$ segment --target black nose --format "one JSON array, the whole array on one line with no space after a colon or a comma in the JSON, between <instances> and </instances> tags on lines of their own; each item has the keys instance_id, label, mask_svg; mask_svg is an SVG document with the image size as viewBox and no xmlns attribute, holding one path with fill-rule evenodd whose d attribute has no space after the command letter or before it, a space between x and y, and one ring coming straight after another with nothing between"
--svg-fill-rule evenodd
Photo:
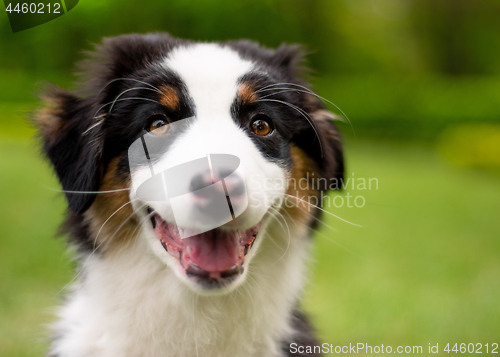
<instances>
[{"instance_id":1,"label":"black nose","mask_svg":"<svg viewBox=\"0 0 500 357\"><path fill-rule=\"evenodd\" d=\"M230 171L222 171L222 170L218 172L208 171L202 173L196 174L192 179L190 185L190 191L193 192L200 190L211 185L216 182L221 181L223 183L222 187L226 196L239 196L245 193L245 186L243 180L238 176L234 175L230 176L232 172Z\"/></svg>"},{"instance_id":2,"label":"black nose","mask_svg":"<svg viewBox=\"0 0 500 357\"><path fill-rule=\"evenodd\" d=\"M205 171L207 172L196 174L192 179L190 185L190 191L192 192L197 191L208 186L212 184L212 176L210 171Z\"/></svg>"}]
</instances>

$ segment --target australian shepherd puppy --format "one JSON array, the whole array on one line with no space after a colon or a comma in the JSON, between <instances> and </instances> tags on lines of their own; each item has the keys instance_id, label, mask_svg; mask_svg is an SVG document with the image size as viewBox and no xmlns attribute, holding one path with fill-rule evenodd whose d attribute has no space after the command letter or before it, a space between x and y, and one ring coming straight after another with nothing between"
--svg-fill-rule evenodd
<instances>
[{"instance_id":1,"label":"australian shepherd puppy","mask_svg":"<svg viewBox=\"0 0 500 357\"><path fill-rule=\"evenodd\" d=\"M308 180L319 178L342 180L343 160L339 135L330 113L303 80L302 53L299 47L283 45L273 51L250 41L203 43L177 39L166 34L124 35L105 39L81 66L83 81L78 91L71 92L51 87L43 95L44 105L35 116L45 153L55 169L68 201L68 216L64 226L72 245L76 246L79 260L77 277L55 324L50 356L59 357L107 356L255 357L301 355L290 351L290 345L299 346L317 345L312 329L298 307L311 243L310 229L319 220L319 207L310 208L307 198L318 197L332 187L310 184Z\"/></svg>"}]
</instances>

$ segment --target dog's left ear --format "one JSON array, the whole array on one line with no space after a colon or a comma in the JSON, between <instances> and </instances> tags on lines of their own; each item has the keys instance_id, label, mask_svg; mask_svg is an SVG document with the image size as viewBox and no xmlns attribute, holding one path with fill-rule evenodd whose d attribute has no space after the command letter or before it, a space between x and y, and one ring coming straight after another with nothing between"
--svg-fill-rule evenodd
<instances>
[{"instance_id":1,"label":"dog's left ear","mask_svg":"<svg viewBox=\"0 0 500 357\"><path fill-rule=\"evenodd\" d=\"M329 182L337 182L337 189L341 189L344 173L344 160L340 134L334 122L340 118L326 109L322 102L316 96L307 93L307 90L291 85L290 88L296 88L300 94L300 101L299 105L311 118L316 130L316 133L309 124L301 133L301 137L294 139L303 149L310 156L314 159L318 168L321 177L327 178ZM283 44L273 52L271 59L267 61L274 67L279 69L283 77L283 82L293 83L300 86L309 87L307 83L301 79L307 74L309 69L303 65L306 54L306 51L299 45L289 45ZM330 185L329 188L334 188L335 185Z\"/></svg>"},{"instance_id":2,"label":"dog's left ear","mask_svg":"<svg viewBox=\"0 0 500 357\"><path fill-rule=\"evenodd\" d=\"M82 213L91 205L96 196L95 192L99 189L100 177L102 173L101 160L102 138L93 131L87 135L84 131L90 127L95 111L95 104L88 99L78 97L57 87L53 87L46 91L42 98L44 102L44 107L38 110L33 117L36 126L43 146L43 151L54 167L67 199L70 209L77 213Z\"/></svg>"},{"instance_id":3,"label":"dog's left ear","mask_svg":"<svg viewBox=\"0 0 500 357\"><path fill-rule=\"evenodd\" d=\"M300 138L294 138L304 150L316 161L320 176L326 178L331 182L337 183L337 189L340 189L343 181L344 173L344 160L340 134L334 121L341 119L326 109L322 102L314 95L307 93L307 90L292 85L289 87L299 89L300 97L300 106L311 118L316 130L316 133L311 126L307 126L302 133ZM300 86L309 87L302 79L309 69L303 64L306 53L300 45L281 45L274 53L270 62L274 66L280 69L286 81L296 84ZM329 188L335 188L333 184Z\"/></svg>"}]
</instances>

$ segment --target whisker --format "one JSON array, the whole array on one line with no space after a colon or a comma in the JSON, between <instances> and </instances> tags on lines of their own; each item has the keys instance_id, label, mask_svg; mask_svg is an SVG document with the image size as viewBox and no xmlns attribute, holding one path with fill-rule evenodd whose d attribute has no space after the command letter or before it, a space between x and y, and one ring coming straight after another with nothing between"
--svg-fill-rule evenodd
<instances>
[{"instance_id":1,"label":"whisker","mask_svg":"<svg viewBox=\"0 0 500 357\"><path fill-rule=\"evenodd\" d=\"M271 209L275 212L270 212L273 218L275 218L278 223L279 223L283 230L284 231L285 231L285 227L278 218L280 217L276 216L279 214L282 218L283 217L276 208L272 207L269 207L270 211ZM288 231L289 233L289 230Z\"/></svg>"},{"instance_id":2,"label":"whisker","mask_svg":"<svg viewBox=\"0 0 500 357\"><path fill-rule=\"evenodd\" d=\"M149 101L162 105L161 103L155 100L149 98L139 97L131 97L129 98L115 99L114 101L110 102L107 103L101 106L95 113L93 117L94 121L96 119L103 118L104 114L100 116L97 116L98 113L107 106L110 105L114 105L115 102L123 101L131 99L132 100L142 100ZM88 128L84 133L85 134L92 128ZM104 120L101 120L101 124L102 122ZM94 125L94 127L96 126L98 125Z\"/></svg>"},{"instance_id":3,"label":"whisker","mask_svg":"<svg viewBox=\"0 0 500 357\"><path fill-rule=\"evenodd\" d=\"M269 212L270 216L274 219L279 223L282 230L286 233L285 228L281 222L278 218L276 214L270 211ZM270 236L270 240L276 247L281 248L279 244ZM272 208L274 207L270 207L270 209Z\"/></svg>"},{"instance_id":4,"label":"whisker","mask_svg":"<svg viewBox=\"0 0 500 357\"><path fill-rule=\"evenodd\" d=\"M344 246L339 243L330 237L311 227L307 224L303 222L299 221L297 221L307 227L309 229L326 238L333 243L338 246L362 259L367 260L367 259ZM323 224L335 231L338 232L338 230L337 230L323 222L319 219L313 215L308 212L312 217L316 219ZM295 221L297 220L293 220L293 219L287 211L284 211L290 218L296 225Z\"/></svg>"},{"instance_id":5,"label":"whisker","mask_svg":"<svg viewBox=\"0 0 500 357\"><path fill-rule=\"evenodd\" d=\"M266 98L275 95L288 92L296 92L309 94L318 98L332 105L336 106L338 110L342 112L335 104L323 97L322 97L315 93L311 91L304 90L296 88L287 88L283 87L285 88L273 88L264 90L264 91L279 90L276 92L271 93L260 97L258 98ZM337 121L338 120L345 122L344 118L338 117ZM350 125L350 121L348 117L343 113L343 114L349 123Z\"/></svg>"},{"instance_id":6,"label":"whisker","mask_svg":"<svg viewBox=\"0 0 500 357\"><path fill-rule=\"evenodd\" d=\"M256 306L254 302L254 295L252 291L247 284L244 284L243 286L247 297L249 298L251 302L251 306ZM251 274L247 274L247 277L251 279L257 286L260 286L259 282ZM240 290L241 295L244 297L245 297L241 292ZM258 275L254 272L251 272L256 275Z\"/></svg>"},{"instance_id":7,"label":"whisker","mask_svg":"<svg viewBox=\"0 0 500 357\"><path fill-rule=\"evenodd\" d=\"M148 83L147 82L132 78L117 78L108 82L101 90L97 95L96 97L100 97L99 96L104 90L106 88L111 84L117 81L124 80L134 81L148 86L154 89L159 93L161 94L161 91L156 87Z\"/></svg>"},{"instance_id":8,"label":"whisker","mask_svg":"<svg viewBox=\"0 0 500 357\"><path fill-rule=\"evenodd\" d=\"M113 193L125 191L129 191L132 189L128 188L125 188L113 190L97 191L75 191L58 189L47 186L40 182L39 183L40 185L47 189L52 191L64 193L81 194L94 194L109 193Z\"/></svg>"},{"instance_id":9,"label":"whisker","mask_svg":"<svg viewBox=\"0 0 500 357\"><path fill-rule=\"evenodd\" d=\"M116 101L134 100L143 100L153 102L157 104L161 105L163 104L155 100L149 98L139 97L132 97L128 98L123 98ZM107 103L110 104L112 103Z\"/></svg>"},{"instance_id":10,"label":"whisker","mask_svg":"<svg viewBox=\"0 0 500 357\"><path fill-rule=\"evenodd\" d=\"M283 220L287 228L288 234L287 246L286 249L282 255L278 260L273 263L274 264L278 263L281 259L285 256L289 249L291 241L291 235L289 227L287 222L283 215L276 209L274 207L270 207L270 209L273 209ZM279 222L278 218L277 221ZM276 215L275 217L277 218Z\"/></svg>"},{"instance_id":11,"label":"whisker","mask_svg":"<svg viewBox=\"0 0 500 357\"><path fill-rule=\"evenodd\" d=\"M113 239L116 235L131 218L135 215L136 215L136 211L132 209L132 213L124 219L122 223L117 227L113 233L113 234L108 237L107 238L108 241ZM141 227L140 226L145 220L150 218L154 213L155 212L152 212L147 214L145 218L141 219L138 225L134 231L134 235L137 230L137 227ZM138 208L138 210L141 210L148 205L145 203ZM139 199L135 199L131 201L129 202L131 202ZM96 240L97 242L97 238L96 236Z\"/></svg>"},{"instance_id":12,"label":"whisker","mask_svg":"<svg viewBox=\"0 0 500 357\"><path fill-rule=\"evenodd\" d=\"M255 93L259 93L264 91L285 89L286 88L269 88L281 85L286 85L293 86L303 89L301 90L297 89L293 89L293 90L310 94L332 105L333 106L342 113L342 114L346 119L350 126L353 133L354 138L357 139L356 136L354 128L352 124L352 123L348 117L337 105L325 98L321 96L320 96L308 88L304 86L298 84L292 83L276 83L264 87L256 91L255 92Z\"/></svg>"},{"instance_id":13,"label":"whisker","mask_svg":"<svg viewBox=\"0 0 500 357\"><path fill-rule=\"evenodd\" d=\"M279 94L289 92L301 92L311 94L310 92L309 92L294 88L271 88L264 91L278 90L277 91L269 94L265 94L265 95L259 97L259 99L267 98L268 97Z\"/></svg>"},{"instance_id":14,"label":"whisker","mask_svg":"<svg viewBox=\"0 0 500 357\"><path fill-rule=\"evenodd\" d=\"M284 86L293 86L304 89L304 90L311 91L313 91L304 86L298 84L286 82L279 82L281 83L276 83L268 85L259 89L254 92L257 93L258 93L269 90L273 90L276 89L271 87Z\"/></svg>"},{"instance_id":15,"label":"whisker","mask_svg":"<svg viewBox=\"0 0 500 357\"><path fill-rule=\"evenodd\" d=\"M346 223L359 227L363 227L362 225L356 224L352 222L346 220L324 209L318 206L306 201L299 198L295 196L291 195L285 193L286 196L297 199L298 200L310 205L332 216Z\"/></svg>"},{"instance_id":16,"label":"whisker","mask_svg":"<svg viewBox=\"0 0 500 357\"><path fill-rule=\"evenodd\" d=\"M104 123L105 115L102 115L98 117L100 117L102 118L101 120L91 126L86 130L82 133L82 137L83 136L87 135L90 131L98 126L103 124ZM95 116L94 119L97 119Z\"/></svg>"},{"instance_id":17,"label":"whisker","mask_svg":"<svg viewBox=\"0 0 500 357\"><path fill-rule=\"evenodd\" d=\"M315 229L311 227L307 227L311 230L327 239L336 245L351 253L360 258L366 261L370 261L368 259L360 255L344 246L326 235Z\"/></svg>"},{"instance_id":18,"label":"whisker","mask_svg":"<svg viewBox=\"0 0 500 357\"><path fill-rule=\"evenodd\" d=\"M319 218L317 217L308 210L304 209L302 210L308 214L317 221L323 225L327 227L333 231L337 233L341 231L329 225ZM294 223L295 223L296 220L293 219L289 213L285 210L282 211L287 214ZM295 207L300 208L302 209L297 203L295 206Z\"/></svg>"},{"instance_id":19,"label":"whisker","mask_svg":"<svg viewBox=\"0 0 500 357\"><path fill-rule=\"evenodd\" d=\"M88 255L86 260L81 266L78 272L64 287L60 289L56 295L57 296L63 291L79 277L82 273L87 264L91 258L95 253L104 243L104 241L102 242L96 247L96 243L99 235L102 229L112 216L116 214L120 210L128 204L138 199L135 199L130 201L123 205L119 208L104 222L94 240L93 244L93 248L92 252ZM115 232L111 238L115 235L118 230L122 228L122 226L136 213L134 212L128 216L122 223ZM144 204L141 208L145 206Z\"/></svg>"},{"instance_id":20,"label":"whisker","mask_svg":"<svg viewBox=\"0 0 500 357\"><path fill-rule=\"evenodd\" d=\"M93 194L108 193L112 193L124 191L129 191L132 189L128 188L123 188L114 190L94 191L75 191L58 189L51 187L50 187L46 185L40 181L38 179L34 178L40 186L52 191L65 193L82 194Z\"/></svg>"},{"instance_id":21,"label":"whisker","mask_svg":"<svg viewBox=\"0 0 500 357\"><path fill-rule=\"evenodd\" d=\"M286 85L294 85L294 83L281 82L279 83L275 83L265 86L261 88L254 92L257 93L258 93L262 91L275 86Z\"/></svg>"},{"instance_id":22,"label":"whisker","mask_svg":"<svg viewBox=\"0 0 500 357\"><path fill-rule=\"evenodd\" d=\"M250 272L252 275L259 276L267 278L269 277L269 275L262 272L260 273L256 272L256 270L253 265L248 265L247 268L250 276Z\"/></svg>"},{"instance_id":23,"label":"whisker","mask_svg":"<svg viewBox=\"0 0 500 357\"><path fill-rule=\"evenodd\" d=\"M318 140L319 146L320 144L321 157L323 157L323 147L320 138L313 120L309 115L309 114L302 109L290 103L284 101L273 99L258 99L257 102L262 101L275 102L279 103L284 104L298 111L309 123L313 129Z\"/></svg>"},{"instance_id":24,"label":"whisker","mask_svg":"<svg viewBox=\"0 0 500 357\"><path fill-rule=\"evenodd\" d=\"M136 234L138 230L142 228L142 223L151 218L151 216L155 214L156 213L152 212L147 214L146 215L143 219L142 218L139 222L139 223L133 231L133 232L126 237L132 237ZM139 208L140 209L141 209L148 205L146 203Z\"/></svg>"},{"instance_id":25,"label":"whisker","mask_svg":"<svg viewBox=\"0 0 500 357\"><path fill-rule=\"evenodd\" d=\"M141 87L135 87L133 88L132 88L125 90L118 95L113 102L108 112L108 114L110 114L116 102L120 97L126 93L134 90L138 90L142 89L147 90L158 92L158 90L149 88ZM162 94L161 92L158 93Z\"/></svg>"},{"instance_id":26,"label":"whisker","mask_svg":"<svg viewBox=\"0 0 500 357\"><path fill-rule=\"evenodd\" d=\"M104 114L100 114L102 115L97 116L98 113L107 106L113 103L114 102L108 102L100 107L95 113L93 117L93 121L94 120L102 118L101 122L105 119L106 115Z\"/></svg>"},{"instance_id":27,"label":"whisker","mask_svg":"<svg viewBox=\"0 0 500 357\"><path fill-rule=\"evenodd\" d=\"M290 214L285 210L282 209L281 211L283 212L289 217L290 221L294 223L297 228L298 226L296 220L292 218Z\"/></svg>"},{"instance_id":28,"label":"whisker","mask_svg":"<svg viewBox=\"0 0 500 357\"><path fill-rule=\"evenodd\" d=\"M95 252L96 248L96 244L99 236L102 230L108 221L124 207L138 200L137 198L127 202L121 206L110 215L101 226L94 240L93 249ZM128 218L122 222L122 226L121 224L116 231L122 228L123 224L128 220Z\"/></svg>"}]
</instances>

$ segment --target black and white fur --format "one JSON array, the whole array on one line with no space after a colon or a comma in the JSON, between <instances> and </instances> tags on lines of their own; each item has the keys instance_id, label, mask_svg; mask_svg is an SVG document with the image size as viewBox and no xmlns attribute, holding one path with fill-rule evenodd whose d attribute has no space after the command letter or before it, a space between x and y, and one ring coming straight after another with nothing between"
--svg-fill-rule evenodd
<instances>
[{"instance_id":1,"label":"black and white fur","mask_svg":"<svg viewBox=\"0 0 500 357\"><path fill-rule=\"evenodd\" d=\"M312 171L319 177L342 179L343 161L339 135L330 115L302 79L301 52L298 46L282 46L273 51L250 41L202 43L176 39L166 34L123 35L105 39L81 66L84 83L81 90L73 93L56 88L50 88L44 96L46 104L36 115L45 154L52 163L68 199L68 217L64 226L71 242L78 250L79 263L77 279L59 313L59 320L54 326L54 338L49 355L55 357L114 356L142 356L265 357L290 356L289 345L293 342L305 346L318 344L304 314L297 307L305 281L306 269L311 242L309 230L320 213L293 199L294 208L268 202L280 202L297 194L285 186L270 188L247 186L252 203L239 220L221 229L246 229L259 223L259 231L253 247L245 258L245 270L234 279L210 289L186 275L178 260L164 250L153 229L150 216L153 211L169 222L168 209L162 203L149 208L133 194L126 150L141 134L150 117L161 114L173 120L194 116L201 125L213 152L234 153L244 160L250 173L271 181L303 177ZM249 124L257 114L272 123L273 135L258 137L249 130ZM187 133L167 155L182 160L193 144ZM166 100L158 93L165 85L170 89ZM316 195L327 188L315 188L306 194Z\"/></svg>"}]
</instances>

